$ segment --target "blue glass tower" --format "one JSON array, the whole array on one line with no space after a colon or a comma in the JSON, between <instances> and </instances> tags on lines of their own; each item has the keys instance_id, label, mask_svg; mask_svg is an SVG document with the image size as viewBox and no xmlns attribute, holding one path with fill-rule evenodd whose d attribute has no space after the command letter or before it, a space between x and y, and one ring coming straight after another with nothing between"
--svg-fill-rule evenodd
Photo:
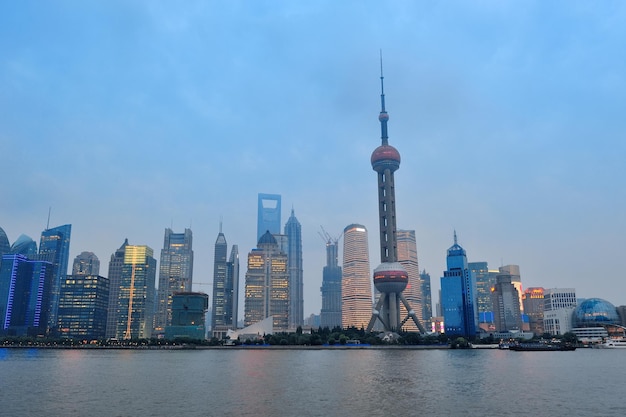
<instances>
[{"instance_id":1,"label":"blue glass tower","mask_svg":"<svg viewBox=\"0 0 626 417\"><path fill-rule=\"evenodd\" d=\"M60 226L44 230L41 235L38 259L52 263L52 278L53 282L52 287L50 308L49 321L49 327L53 331L57 324L57 318L61 280L67 275L69 258L71 228L70 224Z\"/></svg>"},{"instance_id":2,"label":"blue glass tower","mask_svg":"<svg viewBox=\"0 0 626 417\"><path fill-rule=\"evenodd\" d=\"M258 193L258 206L257 229L257 242L268 230L272 235L276 235L280 234L281 224L281 196L276 194L266 194Z\"/></svg>"},{"instance_id":3,"label":"blue glass tower","mask_svg":"<svg viewBox=\"0 0 626 417\"><path fill-rule=\"evenodd\" d=\"M457 242L456 231L454 234L454 245L447 250L447 269L441 279L441 301L444 319L445 333L449 336L455 336L474 337L477 332L477 311L475 305L475 280L473 274L469 269L465 250Z\"/></svg>"},{"instance_id":4,"label":"blue glass tower","mask_svg":"<svg viewBox=\"0 0 626 417\"><path fill-rule=\"evenodd\" d=\"M4 254L0 269L0 334L20 336L28 335L33 336L43 336L47 334L50 306L50 295L52 284L53 265L45 261L30 260L26 256L18 254Z\"/></svg>"}]
</instances>

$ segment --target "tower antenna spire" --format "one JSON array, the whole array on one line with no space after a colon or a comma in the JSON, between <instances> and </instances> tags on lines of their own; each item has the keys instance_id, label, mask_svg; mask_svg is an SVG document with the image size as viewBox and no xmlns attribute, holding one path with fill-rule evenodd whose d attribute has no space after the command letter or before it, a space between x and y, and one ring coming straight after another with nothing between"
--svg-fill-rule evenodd
<instances>
[{"instance_id":1,"label":"tower antenna spire","mask_svg":"<svg viewBox=\"0 0 626 417\"><path fill-rule=\"evenodd\" d=\"M50 219L51 213L51 207L50 205L49 209L47 221L46 230L50 229L49 228Z\"/></svg>"},{"instance_id":2,"label":"tower antenna spire","mask_svg":"<svg viewBox=\"0 0 626 417\"><path fill-rule=\"evenodd\" d=\"M383 146L388 144L387 122L389 118L385 108L384 80L383 70L383 66L382 49L380 51L380 69L381 91L381 111L379 115L379 120L381 124L381 138Z\"/></svg>"}]
</instances>

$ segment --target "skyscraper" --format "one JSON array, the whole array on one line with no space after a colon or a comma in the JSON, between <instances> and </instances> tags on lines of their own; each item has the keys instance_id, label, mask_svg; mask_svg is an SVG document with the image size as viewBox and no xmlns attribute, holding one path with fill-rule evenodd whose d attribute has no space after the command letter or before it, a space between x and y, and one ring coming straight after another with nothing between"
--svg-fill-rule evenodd
<instances>
[{"instance_id":1,"label":"skyscraper","mask_svg":"<svg viewBox=\"0 0 626 417\"><path fill-rule=\"evenodd\" d=\"M4 230L0 227L0 258L1 260L1 256L10 252L10 246L8 238Z\"/></svg>"},{"instance_id":2,"label":"skyscraper","mask_svg":"<svg viewBox=\"0 0 626 417\"><path fill-rule=\"evenodd\" d=\"M257 242L268 230L272 235L280 234L281 222L281 196L276 194L268 194L258 193L258 207L257 230Z\"/></svg>"},{"instance_id":3,"label":"skyscraper","mask_svg":"<svg viewBox=\"0 0 626 417\"><path fill-rule=\"evenodd\" d=\"M499 274L496 278L496 283L492 291L492 300L496 331L501 332L516 330L522 330L522 322L519 299L517 290L511 282L511 276L508 274Z\"/></svg>"},{"instance_id":4,"label":"skyscraper","mask_svg":"<svg viewBox=\"0 0 626 417\"><path fill-rule=\"evenodd\" d=\"M52 287L50 309L49 320L48 324L52 332L56 328L57 322L57 313L59 302L60 284L67 274L68 269L71 229L71 225L67 224L53 228L44 230L41 235L38 259L52 263L52 278L53 282Z\"/></svg>"},{"instance_id":5,"label":"skyscraper","mask_svg":"<svg viewBox=\"0 0 626 417\"><path fill-rule=\"evenodd\" d=\"M281 251L277 242L272 233L268 231L259 239L257 247L248 254L248 267L245 279L245 310L244 325L249 326L269 317L273 317L273 326L275 330L284 331L289 328L289 313L290 303L289 272L287 266L287 254Z\"/></svg>"},{"instance_id":6,"label":"skyscraper","mask_svg":"<svg viewBox=\"0 0 626 417\"><path fill-rule=\"evenodd\" d=\"M422 296L423 300L422 315L424 321L429 321L433 317L432 308L431 282L430 274L423 270L420 276L422 287Z\"/></svg>"},{"instance_id":7,"label":"skyscraper","mask_svg":"<svg viewBox=\"0 0 626 417\"><path fill-rule=\"evenodd\" d=\"M486 331L492 331L495 329L494 324L494 315L491 290L495 286L497 271L496 272L489 270L487 262L469 262L468 266L475 279L476 285L476 307L478 311L479 325Z\"/></svg>"},{"instance_id":8,"label":"skyscraper","mask_svg":"<svg viewBox=\"0 0 626 417\"><path fill-rule=\"evenodd\" d=\"M74 259L72 271L72 275L91 275L95 276L99 275L100 262L96 255L92 252L87 252L82 252Z\"/></svg>"},{"instance_id":9,"label":"skyscraper","mask_svg":"<svg viewBox=\"0 0 626 417\"><path fill-rule=\"evenodd\" d=\"M475 306L475 283L473 275L469 269L465 251L457 242L456 231L454 234L454 245L447 250L447 269L441 279L441 297L442 311L444 319L445 333L450 336L457 336L474 337L478 330L476 309Z\"/></svg>"},{"instance_id":10,"label":"skyscraper","mask_svg":"<svg viewBox=\"0 0 626 417\"><path fill-rule=\"evenodd\" d=\"M32 259L36 257L37 253L37 244L33 239L23 234L21 234L12 245L10 249L9 253L14 254L20 254L28 257Z\"/></svg>"},{"instance_id":11,"label":"skyscraper","mask_svg":"<svg viewBox=\"0 0 626 417\"><path fill-rule=\"evenodd\" d=\"M301 225L295 216L293 208L290 216L284 227L284 233L287 237L287 244L288 268L290 279L290 327L294 329L304 324L303 301L303 271L302 240Z\"/></svg>"},{"instance_id":12,"label":"skyscraper","mask_svg":"<svg viewBox=\"0 0 626 417\"><path fill-rule=\"evenodd\" d=\"M53 265L48 261L31 260L20 254L4 254L0 263L0 334L15 336L44 336L48 334L48 329L50 306L50 300L53 281Z\"/></svg>"},{"instance_id":13,"label":"skyscraper","mask_svg":"<svg viewBox=\"0 0 626 417\"><path fill-rule=\"evenodd\" d=\"M212 336L223 339L229 329L233 330L237 328L238 308L239 258L238 245L233 245L229 259L227 262L227 243L220 224L220 230L215 244L214 261L212 316L211 320Z\"/></svg>"},{"instance_id":14,"label":"skyscraper","mask_svg":"<svg viewBox=\"0 0 626 417\"><path fill-rule=\"evenodd\" d=\"M409 282L409 274L399 261L398 255L395 199L395 187L394 172L399 169L401 159L398 150L388 143L387 124L389 117L385 109L384 80L382 69L382 55L381 57L381 111L379 115L379 119L381 126L381 145L375 149L371 156L372 169L377 172L378 186L379 230L380 243L381 263L374 271L374 285L381 294L367 327L370 332L378 319L383 326L385 331L399 331L410 318L421 332L425 334L425 330L419 321L417 314L412 308L403 293ZM401 311L402 304L408 313L405 317Z\"/></svg>"},{"instance_id":15,"label":"skyscraper","mask_svg":"<svg viewBox=\"0 0 626 417\"><path fill-rule=\"evenodd\" d=\"M108 272L109 284L110 291L109 294L109 303L107 311L107 317L106 338L117 338L117 327L119 315L119 302L120 290L122 283L122 270L124 265L125 253L126 247L129 245L126 238L122 245L111 255Z\"/></svg>"},{"instance_id":16,"label":"skyscraper","mask_svg":"<svg viewBox=\"0 0 626 417\"><path fill-rule=\"evenodd\" d=\"M522 298L523 290L522 286L520 270L519 265L507 265L499 267L499 275L504 274L509 275L511 279L511 282L515 287L518 293L520 307L523 314L523 307Z\"/></svg>"},{"instance_id":17,"label":"skyscraper","mask_svg":"<svg viewBox=\"0 0 626 417\"><path fill-rule=\"evenodd\" d=\"M119 296L117 304L118 315L116 333L116 339L150 338L152 333L155 297L156 261L153 257L153 251L150 247L143 245L127 245L125 249L120 284Z\"/></svg>"},{"instance_id":18,"label":"skyscraper","mask_svg":"<svg viewBox=\"0 0 626 417\"><path fill-rule=\"evenodd\" d=\"M159 281L157 301L157 311L155 319L155 333L164 335L165 327L171 323L172 307L172 296L178 292L187 292L191 291L193 274L193 258L194 254L192 245L193 241L192 232L190 229L185 229L183 233L174 233L170 228L166 228L164 235L164 243L161 252L159 270Z\"/></svg>"},{"instance_id":19,"label":"skyscraper","mask_svg":"<svg viewBox=\"0 0 626 417\"><path fill-rule=\"evenodd\" d=\"M425 319L430 319L430 316L426 318L423 315L423 301L421 280L419 270L415 231L413 230L397 230L397 243L398 261L408 273L408 282L407 286L403 292L404 297L414 309L420 323L423 323ZM407 331L420 331L413 321L408 321L403 328ZM404 305L401 305L401 316L406 317L409 313Z\"/></svg>"},{"instance_id":20,"label":"skyscraper","mask_svg":"<svg viewBox=\"0 0 626 417\"><path fill-rule=\"evenodd\" d=\"M343 267L341 291L342 309L342 328L350 327L365 328L371 316L372 310L372 296L367 229L361 224L351 224L344 229L343 258Z\"/></svg>"},{"instance_id":21,"label":"skyscraper","mask_svg":"<svg viewBox=\"0 0 626 417\"><path fill-rule=\"evenodd\" d=\"M58 332L61 337L68 338L78 338L88 340L100 339L106 337L107 311L109 300L109 279L101 276L93 269L94 274L85 269L64 278L61 282L58 315ZM74 266L81 263L80 255L75 259Z\"/></svg>"},{"instance_id":22,"label":"skyscraper","mask_svg":"<svg viewBox=\"0 0 626 417\"><path fill-rule=\"evenodd\" d=\"M531 287L526 289L522 297L522 301L525 313L529 319L529 329L536 335L542 335L544 332L543 322L544 304L544 289L541 287Z\"/></svg>"},{"instance_id":23,"label":"skyscraper","mask_svg":"<svg viewBox=\"0 0 626 417\"><path fill-rule=\"evenodd\" d=\"M320 326L329 328L342 327L342 269L338 264L338 239L333 239L325 232L323 236L326 241L326 265L323 269L323 273L321 290L322 298L322 304L320 316Z\"/></svg>"}]
</instances>

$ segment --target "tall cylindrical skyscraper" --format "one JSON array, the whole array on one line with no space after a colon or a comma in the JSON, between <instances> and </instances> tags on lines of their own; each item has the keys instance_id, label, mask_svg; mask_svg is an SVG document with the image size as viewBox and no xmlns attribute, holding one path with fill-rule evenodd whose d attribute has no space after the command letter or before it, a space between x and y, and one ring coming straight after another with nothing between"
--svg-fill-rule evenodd
<instances>
[{"instance_id":1,"label":"tall cylindrical skyscraper","mask_svg":"<svg viewBox=\"0 0 626 417\"><path fill-rule=\"evenodd\" d=\"M342 328L355 327L360 328L366 326L371 315L372 303L372 296L370 274L368 239L367 229L361 224L351 224L344 229L342 281L341 295L342 303Z\"/></svg>"}]
</instances>

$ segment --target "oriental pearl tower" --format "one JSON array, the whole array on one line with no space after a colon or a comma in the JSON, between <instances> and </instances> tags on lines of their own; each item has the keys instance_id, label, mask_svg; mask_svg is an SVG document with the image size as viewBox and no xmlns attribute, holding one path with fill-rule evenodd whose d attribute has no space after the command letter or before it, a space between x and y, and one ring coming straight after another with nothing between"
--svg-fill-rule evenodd
<instances>
[{"instance_id":1,"label":"oriental pearl tower","mask_svg":"<svg viewBox=\"0 0 626 417\"><path fill-rule=\"evenodd\" d=\"M395 195L394 172L399 169L401 159L398 150L388 144L387 125L389 118L385 108L384 81L381 55L381 111L379 115L379 119L381 126L381 136L382 144L373 151L371 158L372 169L377 172L378 180L378 196L381 263L374 271L373 278L376 289L382 293L376 305L367 328L368 332L372 330L377 319L381 322L385 331L392 332L399 331L408 320L412 319L421 332L426 333L415 313L402 293L408 283L408 273L397 259L396 213L395 208ZM401 303L408 313L405 318L401 317Z\"/></svg>"}]
</instances>

